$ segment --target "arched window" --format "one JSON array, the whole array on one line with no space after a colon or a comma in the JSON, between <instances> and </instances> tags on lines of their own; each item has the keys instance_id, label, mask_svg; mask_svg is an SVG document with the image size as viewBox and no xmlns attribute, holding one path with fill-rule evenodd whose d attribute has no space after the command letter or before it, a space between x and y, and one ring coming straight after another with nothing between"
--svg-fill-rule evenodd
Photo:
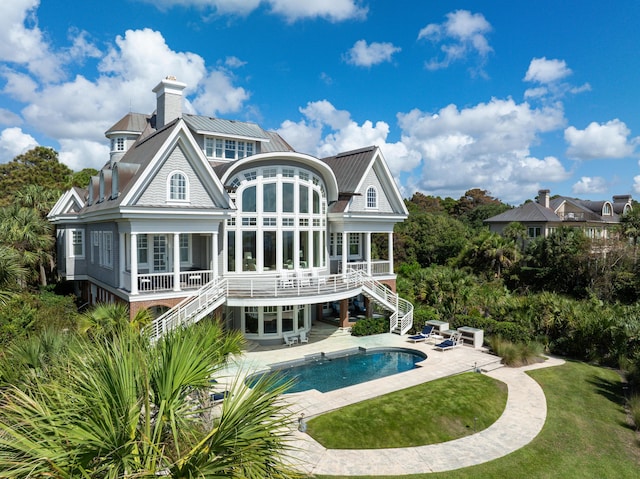
<instances>
[{"instance_id":1,"label":"arched window","mask_svg":"<svg viewBox=\"0 0 640 479\"><path fill-rule=\"evenodd\" d=\"M378 204L377 191L375 187L371 186L367 189L366 195L367 207L367 208L376 209L378 208Z\"/></svg>"},{"instance_id":2,"label":"arched window","mask_svg":"<svg viewBox=\"0 0 640 479\"><path fill-rule=\"evenodd\" d=\"M612 207L610 203L606 202L605 202L603 206L602 216L608 216L612 215Z\"/></svg>"},{"instance_id":3,"label":"arched window","mask_svg":"<svg viewBox=\"0 0 640 479\"><path fill-rule=\"evenodd\" d=\"M181 172L174 172L169 175L168 188L168 199L171 201L188 201L188 184L187 177Z\"/></svg>"}]
</instances>

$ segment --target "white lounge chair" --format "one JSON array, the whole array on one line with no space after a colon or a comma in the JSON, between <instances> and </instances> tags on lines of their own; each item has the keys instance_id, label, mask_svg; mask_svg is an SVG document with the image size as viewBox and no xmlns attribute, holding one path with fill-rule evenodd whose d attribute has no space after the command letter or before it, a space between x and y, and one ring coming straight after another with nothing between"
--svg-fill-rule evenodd
<instances>
[{"instance_id":1,"label":"white lounge chair","mask_svg":"<svg viewBox=\"0 0 640 479\"><path fill-rule=\"evenodd\" d=\"M306 334L306 331L302 330L300 331L299 332L299 339L300 343L308 343L309 341L309 340Z\"/></svg>"},{"instance_id":2,"label":"white lounge chair","mask_svg":"<svg viewBox=\"0 0 640 479\"><path fill-rule=\"evenodd\" d=\"M452 334L449 338L434 346L434 348L443 351L454 348L454 347L461 346L463 343L462 337L462 333L457 332Z\"/></svg>"},{"instance_id":3,"label":"white lounge chair","mask_svg":"<svg viewBox=\"0 0 640 479\"><path fill-rule=\"evenodd\" d=\"M283 335L283 339L286 345L290 347L291 345L299 343L298 342L298 337L293 335Z\"/></svg>"}]
</instances>

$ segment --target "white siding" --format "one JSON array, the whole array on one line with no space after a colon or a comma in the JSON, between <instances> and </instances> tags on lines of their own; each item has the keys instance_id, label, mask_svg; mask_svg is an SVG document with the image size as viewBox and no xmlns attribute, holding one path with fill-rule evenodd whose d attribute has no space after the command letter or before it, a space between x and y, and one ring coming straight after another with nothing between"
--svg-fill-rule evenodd
<instances>
[{"instance_id":1,"label":"white siding","mask_svg":"<svg viewBox=\"0 0 640 479\"><path fill-rule=\"evenodd\" d=\"M183 203L185 206L208 207L215 207L214 203L204 187L201 180L198 176L189 162L181 148L177 147L161 167L158 173L143 193L136 205L157 206L167 204L167 181L169 174L176 171L180 171L186 175L188 179L189 202Z\"/></svg>"}]
</instances>

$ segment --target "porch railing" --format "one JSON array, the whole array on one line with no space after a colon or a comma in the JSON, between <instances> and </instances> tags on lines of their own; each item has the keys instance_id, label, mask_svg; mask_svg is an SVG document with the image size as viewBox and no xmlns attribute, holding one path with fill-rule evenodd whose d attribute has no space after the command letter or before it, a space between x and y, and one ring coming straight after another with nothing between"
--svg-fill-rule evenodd
<instances>
[{"instance_id":1,"label":"porch railing","mask_svg":"<svg viewBox=\"0 0 640 479\"><path fill-rule=\"evenodd\" d=\"M138 291L142 293L153 292L170 291L174 289L174 272L164 272L162 273L142 273L137 275ZM213 271L209 270L196 270L192 271L179 272L179 290L189 290L198 289L207 284L213 279ZM131 291L131 275L129 271L124 274L125 285L125 289Z\"/></svg>"},{"instance_id":2,"label":"porch railing","mask_svg":"<svg viewBox=\"0 0 640 479\"><path fill-rule=\"evenodd\" d=\"M390 261L386 260L376 260L370 262L371 266L371 276L377 276L390 274L392 273L390 265ZM346 265L348 270L350 269L367 273L368 269L368 262L347 262Z\"/></svg>"}]
</instances>

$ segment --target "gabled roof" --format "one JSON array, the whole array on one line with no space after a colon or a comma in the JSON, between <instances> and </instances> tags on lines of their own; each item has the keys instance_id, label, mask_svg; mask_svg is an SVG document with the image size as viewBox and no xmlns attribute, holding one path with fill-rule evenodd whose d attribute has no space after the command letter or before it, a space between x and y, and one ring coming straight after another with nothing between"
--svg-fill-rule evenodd
<instances>
[{"instance_id":1,"label":"gabled roof","mask_svg":"<svg viewBox=\"0 0 640 479\"><path fill-rule=\"evenodd\" d=\"M560 217L554 213L551 209L543 206L536 202L528 202L520 206L509 210L485 220L488 223L501 223L520 222L524 223L535 222L556 222L561 221Z\"/></svg>"},{"instance_id":2,"label":"gabled roof","mask_svg":"<svg viewBox=\"0 0 640 479\"><path fill-rule=\"evenodd\" d=\"M338 187L341 194L354 194L372 162L377 151L377 147L372 146L364 148L346 152L333 156L320 159L330 166L334 173L338 182Z\"/></svg>"},{"instance_id":3,"label":"gabled roof","mask_svg":"<svg viewBox=\"0 0 640 479\"><path fill-rule=\"evenodd\" d=\"M63 194L49 212L47 216L52 219L52 220L64 215L77 215L84 205L87 194L87 190L74 186Z\"/></svg>"}]
</instances>

